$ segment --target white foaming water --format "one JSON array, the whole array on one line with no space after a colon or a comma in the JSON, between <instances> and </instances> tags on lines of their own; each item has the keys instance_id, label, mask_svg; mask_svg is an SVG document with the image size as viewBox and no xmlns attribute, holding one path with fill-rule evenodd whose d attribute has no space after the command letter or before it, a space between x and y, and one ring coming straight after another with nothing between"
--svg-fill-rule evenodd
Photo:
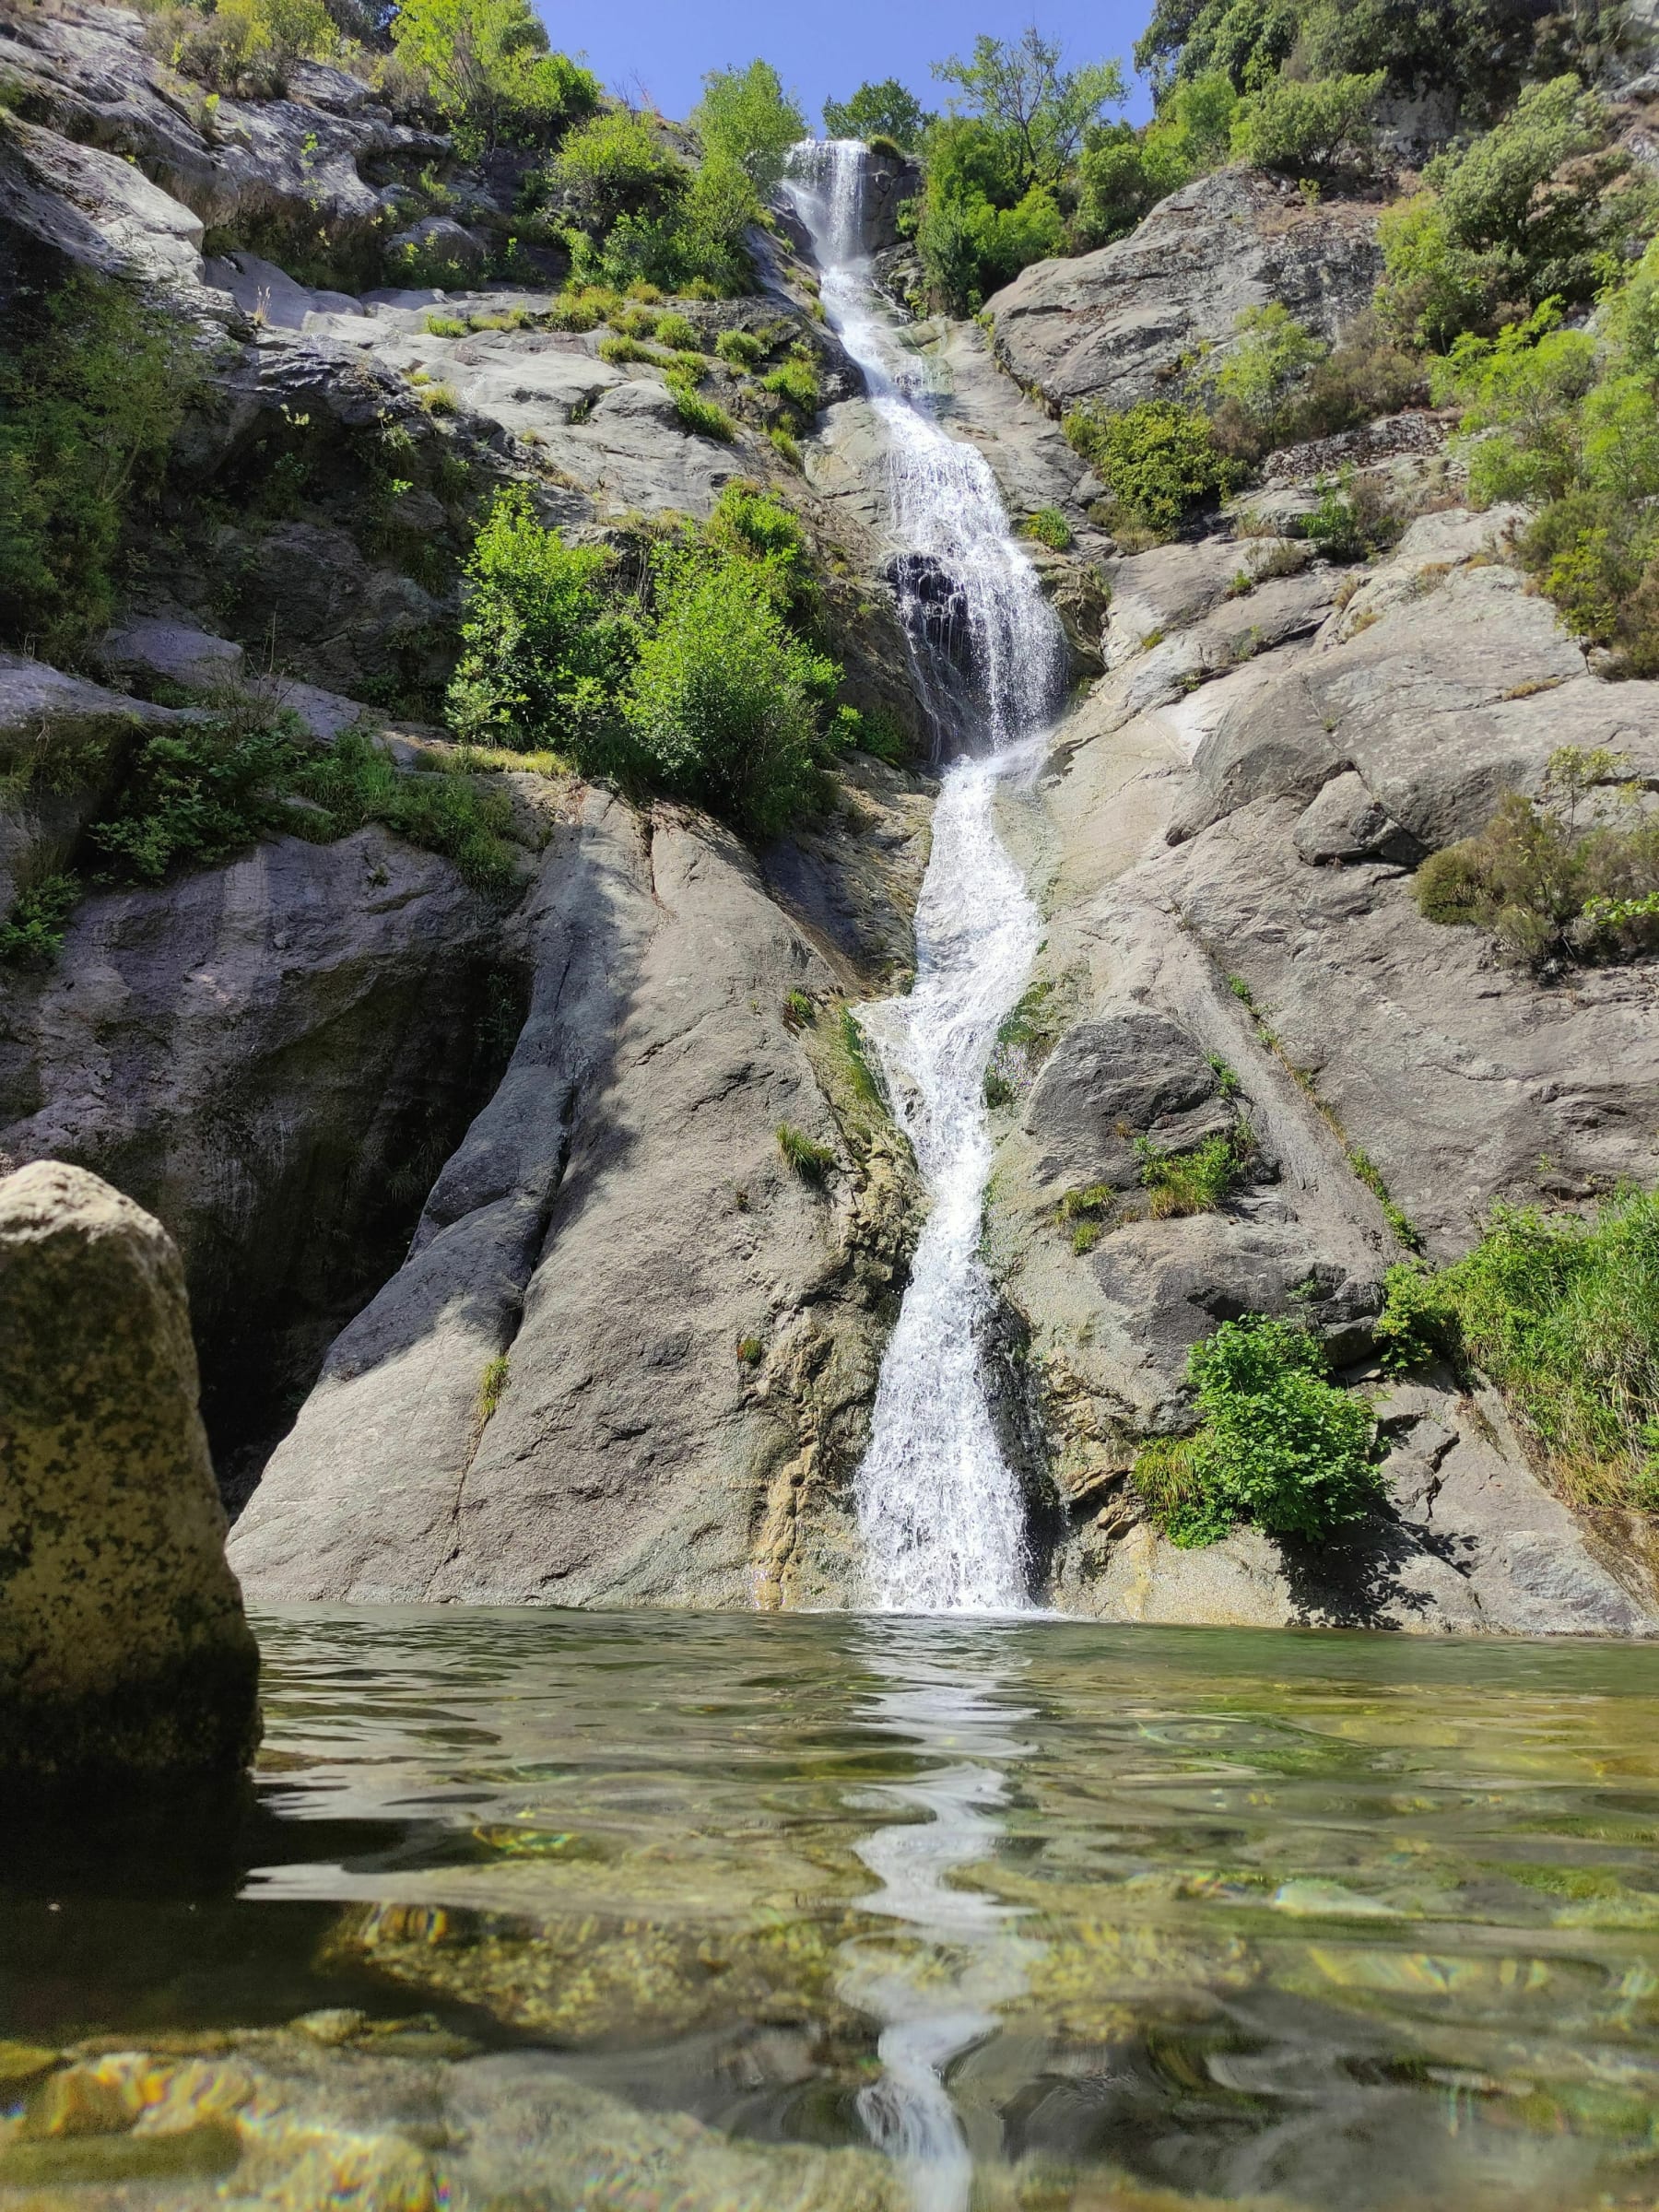
<instances>
[{"instance_id":1,"label":"white foaming water","mask_svg":"<svg viewBox=\"0 0 1659 2212\"><path fill-rule=\"evenodd\" d=\"M1062 635L1028 559L1012 539L993 474L980 452L945 433L928 406L921 365L905 356L877 302L862 250L864 146L832 140L797 147L791 189L820 256L826 312L866 379L872 404L886 429L890 530L900 548L899 582L915 672L947 767L934 819L932 852L917 912L918 971L911 995L873 1005L863 1014L932 1200L898 1324L882 1363L870 1446L855 1482L871 1591L885 1609L912 1612L1007 1610L1027 1601L1025 1520L1019 1488L994 1436L979 1349L992 1293L977 1254L982 1203L992 1156L982 1086L997 1028L1018 996L1039 943L1039 918L993 826L997 782L1030 763L1062 692L1065 661Z\"/></svg>"}]
</instances>

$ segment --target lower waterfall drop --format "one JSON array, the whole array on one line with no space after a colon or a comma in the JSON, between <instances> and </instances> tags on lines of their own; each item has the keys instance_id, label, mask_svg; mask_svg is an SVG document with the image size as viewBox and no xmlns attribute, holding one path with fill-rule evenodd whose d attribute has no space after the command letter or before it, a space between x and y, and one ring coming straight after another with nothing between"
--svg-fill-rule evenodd
<instances>
[{"instance_id":1,"label":"lower waterfall drop","mask_svg":"<svg viewBox=\"0 0 1659 2212\"><path fill-rule=\"evenodd\" d=\"M872 1594L883 1609L913 1613L1013 1610L1027 1602L1028 1569L1023 1498L995 1436L980 1350L993 1294L978 1252L982 1198L993 1158L982 1087L997 1029L1017 1000L1039 945L1040 919L993 823L998 782L1030 765L1064 690L1064 637L1028 558L1012 538L995 481L982 453L944 431L928 406L921 364L906 357L877 300L863 239L865 149L858 141L808 141L794 150L791 191L818 250L827 316L865 376L872 405L886 431L889 531L901 550L892 566L920 694L932 717L937 755L946 761L916 921L918 968L912 993L869 1006L860 1018L878 1051L896 1114L911 1140L932 1203L877 1387L871 1443L856 1477L856 1504Z\"/></svg>"}]
</instances>

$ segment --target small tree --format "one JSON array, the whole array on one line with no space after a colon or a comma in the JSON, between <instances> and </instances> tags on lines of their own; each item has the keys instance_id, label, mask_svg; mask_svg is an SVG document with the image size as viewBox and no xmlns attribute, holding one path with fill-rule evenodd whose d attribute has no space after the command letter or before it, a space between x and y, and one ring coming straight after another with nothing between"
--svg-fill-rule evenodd
<instances>
[{"instance_id":1,"label":"small tree","mask_svg":"<svg viewBox=\"0 0 1659 2212\"><path fill-rule=\"evenodd\" d=\"M1014 155L1017 193L1020 197L1032 184L1057 185L1077 157L1089 125L1099 123L1106 108L1123 105L1126 96L1120 65L1114 61L1064 69L1060 44L1043 39L1034 25L1011 43L981 34L969 61L955 57L932 65L934 76L959 88L952 111L980 116L1008 141Z\"/></svg>"},{"instance_id":2,"label":"small tree","mask_svg":"<svg viewBox=\"0 0 1659 2212\"><path fill-rule=\"evenodd\" d=\"M885 136L907 152L917 149L933 117L924 110L919 100L899 80L890 77L878 83L865 82L845 102L827 99L822 111L826 131L830 137L868 141Z\"/></svg>"},{"instance_id":3,"label":"small tree","mask_svg":"<svg viewBox=\"0 0 1659 2212\"><path fill-rule=\"evenodd\" d=\"M775 69L758 58L745 70L714 71L705 76L703 96L689 117L710 156L724 156L744 171L756 193L765 196L781 182L790 147L807 135L806 118L795 100L785 93Z\"/></svg>"},{"instance_id":4,"label":"small tree","mask_svg":"<svg viewBox=\"0 0 1659 2212\"><path fill-rule=\"evenodd\" d=\"M472 158L502 144L547 141L571 120L592 112L599 103L599 86L593 75L562 54L550 53L547 34L527 0L401 0L391 28L397 56L429 84L435 105L450 124L462 152Z\"/></svg>"},{"instance_id":5,"label":"small tree","mask_svg":"<svg viewBox=\"0 0 1659 2212\"><path fill-rule=\"evenodd\" d=\"M1369 118L1385 81L1383 71L1310 81L1276 76L1241 102L1230 126L1233 155L1255 167L1299 176L1317 176L1343 169L1368 168L1375 139Z\"/></svg>"}]
</instances>

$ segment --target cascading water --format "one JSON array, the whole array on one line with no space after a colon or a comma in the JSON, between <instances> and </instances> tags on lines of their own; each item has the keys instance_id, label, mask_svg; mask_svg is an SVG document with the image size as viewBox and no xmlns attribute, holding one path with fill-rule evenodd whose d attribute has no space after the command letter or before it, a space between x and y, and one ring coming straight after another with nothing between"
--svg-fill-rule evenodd
<instances>
[{"instance_id":1,"label":"cascading water","mask_svg":"<svg viewBox=\"0 0 1659 2212\"><path fill-rule=\"evenodd\" d=\"M997 1028L1018 997L1038 946L1039 918L993 826L997 783L1029 763L1063 692L1064 640L1029 560L1012 538L991 468L976 448L948 437L930 410L921 365L906 356L877 301L864 248L862 144L830 140L796 148L791 189L818 253L826 313L865 373L872 405L885 429L890 532L900 550L892 566L920 693L933 718L937 754L947 759L916 920L918 970L911 995L873 1005L863 1014L932 1200L901 1312L882 1366L870 1446L857 1477L856 1499L870 1584L882 1607L912 1613L1017 1608L1027 1597L1025 1518L1018 1485L995 1440L979 1348L992 1293L977 1254L982 1202L992 1157L982 1086Z\"/></svg>"}]
</instances>

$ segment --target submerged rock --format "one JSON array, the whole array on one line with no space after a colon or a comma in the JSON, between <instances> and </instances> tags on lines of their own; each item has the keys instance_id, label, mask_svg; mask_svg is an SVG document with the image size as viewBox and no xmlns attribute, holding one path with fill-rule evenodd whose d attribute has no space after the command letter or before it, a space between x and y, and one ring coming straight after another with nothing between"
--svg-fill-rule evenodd
<instances>
[{"instance_id":1,"label":"submerged rock","mask_svg":"<svg viewBox=\"0 0 1659 2212\"><path fill-rule=\"evenodd\" d=\"M0 1184L0 1772L54 1781L235 1771L250 1758L258 1738L258 1655L223 1548L225 1529L197 1406L197 1377L179 1253L160 1224L93 1174L52 1160L18 1171Z\"/></svg>"}]
</instances>

